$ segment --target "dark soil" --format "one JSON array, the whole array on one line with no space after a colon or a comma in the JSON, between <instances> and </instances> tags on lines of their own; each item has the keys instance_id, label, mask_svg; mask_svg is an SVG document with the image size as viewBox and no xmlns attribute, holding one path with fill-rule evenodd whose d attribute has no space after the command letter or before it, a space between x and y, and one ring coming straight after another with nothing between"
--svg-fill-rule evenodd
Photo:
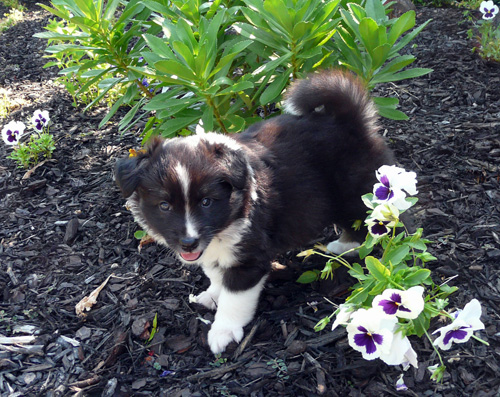
<instances>
[{"instance_id":1,"label":"dark soil","mask_svg":"<svg viewBox=\"0 0 500 397\"><path fill-rule=\"evenodd\" d=\"M98 109L85 113L73 106L70 96L53 82L58 70L42 68L45 42L31 37L48 23L48 14L29 1L25 20L0 35L0 85L8 91L9 102L17 104L2 125L11 120L26 121L37 108L50 111L57 148L52 159L36 169L29 178L6 157L10 149L0 144L0 290L0 334L7 337L35 334L36 340L20 345L0 345L0 393L4 396L143 396L246 396L396 396L395 381L402 371L378 361L368 362L348 346L344 329L314 333L313 324L333 310L324 297L338 304L343 302L350 280L339 276L334 283L297 284L295 280L305 268L322 268L322 260L315 258L303 266L293 252L279 259L288 269L277 272L265 288L255 320L246 328L246 335L254 335L247 344L231 346L218 362L210 352L206 340L208 327L202 320L213 320L213 314L188 302L188 296L207 287L208 282L199 269L180 265L165 249L150 243L138 252L138 242L132 235L137 228L114 183L111 170L116 159L127 155L127 149L141 145L135 130L120 136L114 121L101 130L96 127L107 109ZM434 68L428 76L383 87L386 93L399 96L402 108L410 117L409 122L382 121L384 133L403 167L418 172L419 194L416 217L428 238L434 241L429 250L439 259L431 265L436 282L447 280L460 289L450 299L450 308L461 307L474 297L482 301L485 330L478 333L490 346L474 341L455 346L443 355L448 369L443 384L433 384L425 367L438 362L428 341L410 338L419 356L419 368L406 371L404 378L411 390L398 394L418 396L498 396L500 392L500 187L500 66L484 62L470 51L474 43L468 40L461 10L419 8L418 22L434 19L416 40L417 66ZM76 316L75 305L108 278L113 275L84 320ZM151 343L146 343L156 314L158 327ZM284 364L281 371L274 364Z\"/></svg>"}]
</instances>

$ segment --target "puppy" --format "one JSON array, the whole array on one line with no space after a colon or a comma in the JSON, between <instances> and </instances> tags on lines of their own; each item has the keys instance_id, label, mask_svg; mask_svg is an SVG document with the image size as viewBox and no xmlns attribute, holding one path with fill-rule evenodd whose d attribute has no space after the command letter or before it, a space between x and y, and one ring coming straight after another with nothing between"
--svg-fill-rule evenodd
<instances>
[{"instance_id":1,"label":"puppy","mask_svg":"<svg viewBox=\"0 0 500 397\"><path fill-rule=\"evenodd\" d=\"M244 327L252 320L273 258L279 253L305 244L318 237L325 227L335 223L343 229L341 239L328 245L330 251L338 253L359 245L367 231L354 232L351 226L355 220L364 219L367 213L360 196L371 191L375 181L375 170L385 164L393 164L393 156L377 132L376 111L362 83L349 74L333 70L314 74L291 85L286 96L284 109L288 113L253 125L242 134L226 135L208 133L167 140L155 138L141 155L117 161L115 172L116 180L136 221L158 242L171 248L184 263L198 263L210 280L210 287L195 298L198 303L217 311L207 339L214 354L222 352L231 341L241 342Z\"/></svg>"}]
</instances>

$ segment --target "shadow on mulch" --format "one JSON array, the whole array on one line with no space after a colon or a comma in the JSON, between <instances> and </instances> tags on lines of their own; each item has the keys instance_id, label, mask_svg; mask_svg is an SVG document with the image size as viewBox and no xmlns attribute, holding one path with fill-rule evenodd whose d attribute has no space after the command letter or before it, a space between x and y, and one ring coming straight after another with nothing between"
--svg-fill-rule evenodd
<instances>
[{"instance_id":1,"label":"shadow on mulch","mask_svg":"<svg viewBox=\"0 0 500 397\"><path fill-rule=\"evenodd\" d=\"M0 333L4 336L36 336L28 345L0 345L0 390L2 395L175 396L280 396L386 396L399 394L425 396L496 396L500 392L499 363L500 245L500 68L486 64L472 53L460 9L417 9L420 23L430 18L434 19L416 40L417 66L434 68L434 72L425 77L379 88L379 94L397 94L410 122L382 121L384 133L403 167L418 172L419 200L416 217L432 244L430 250L439 259L430 266L436 279L461 287L451 298L451 307L461 307L473 297L482 301L485 330L479 334L490 343L489 348L474 341L457 346L443 355L449 370L442 385L431 383L427 366L438 362L428 341L411 338L420 360L419 368L405 372L405 380L411 391L396 393L394 384L401 371L377 361L367 362L348 346L344 330L313 332L313 324L333 310L323 297L342 304L350 281L340 272L334 282L299 285L294 281L305 268L322 268L322 260L315 258L303 265L292 252L278 259L287 269L276 273L264 291L255 320L245 330L253 338L239 347L234 345L216 361L206 344L207 320L213 320L213 313L187 303L189 294L199 292L209 284L199 269L178 264L163 247L148 244L139 253L133 233L137 229L111 177L112 164L132 147L139 147L140 139L133 133L118 135L116 121L98 131L102 110L84 114L71 106L71 98L52 82L57 70L42 69L44 42L31 37L47 23L48 14L31 5L25 22L0 35L0 82L8 91L9 99L20 104L2 124L13 119L26 121L35 108L49 109L58 146L54 158L38 168L30 178L22 181L23 171L15 168L4 145L0 146L0 287L3 292L0 303ZM75 305L104 281L112 275L84 320L75 315ZM155 315L158 323L157 332L148 344Z\"/></svg>"}]
</instances>

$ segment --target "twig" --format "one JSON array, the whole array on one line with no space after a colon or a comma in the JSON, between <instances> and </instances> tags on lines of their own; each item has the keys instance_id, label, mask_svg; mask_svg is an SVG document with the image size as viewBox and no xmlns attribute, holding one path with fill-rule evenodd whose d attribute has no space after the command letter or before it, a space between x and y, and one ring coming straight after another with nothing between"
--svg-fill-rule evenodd
<instances>
[{"instance_id":1,"label":"twig","mask_svg":"<svg viewBox=\"0 0 500 397\"><path fill-rule=\"evenodd\" d=\"M233 364L225 365L219 368L212 370L200 373L195 374L187 377L186 379L188 382L192 382L207 378L211 378L216 377L223 375L228 372L230 372L238 368L244 364L248 360L244 360Z\"/></svg>"},{"instance_id":2,"label":"twig","mask_svg":"<svg viewBox=\"0 0 500 397\"><path fill-rule=\"evenodd\" d=\"M327 390L326 385L325 373L323 369L316 359L314 359L308 352L304 352L304 357L309 363L313 365L316 370L317 390L319 395L320 394L324 394Z\"/></svg>"},{"instance_id":3,"label":"twig","mask_svg":"<svg viewBox=\"0 0 500 397\"><path fill-rule=\"evenodd\" d=\"M233 355L233 360L237 359L243 352L247 345L252 339L261 323L261 321L258 321L252 328L245 338L243 340L235 351Z\"/></svg>"}]
</instances>

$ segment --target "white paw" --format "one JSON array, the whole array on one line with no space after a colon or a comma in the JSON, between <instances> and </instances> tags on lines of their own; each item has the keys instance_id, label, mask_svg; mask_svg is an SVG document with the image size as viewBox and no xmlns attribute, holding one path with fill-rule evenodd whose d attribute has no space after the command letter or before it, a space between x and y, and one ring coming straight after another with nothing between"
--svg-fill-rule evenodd
<instances>
[{"instance_id":1,"label":"white paw","mask_svg":"<svg viewBox=\"0 0 500 397\"><path fill-rule=\"evenodd\" d=\"M340 242L340 240L335 240L337 241L330 242L327 246L327 251L328 251L334 254L339 255L345 252L358 247L360 246L360 243L354 241L350 242Z\"/></svg>"},{"instance_id":2,"label":"white paw","mask_svg":"<svg viewBox=\"0 0 500 397\"><path fill-rule=\"evenodd\" d=\"M208 334L208 343L212 352L215 354L218 354L222 353L230 342L235 341L239 343L242 339L244 334L242 327L231 324L227 322L219 321L216 320L213 324Z\"/></svg>"},{"instance_id":3,"label":"white paw","mask_svg":"<svg viewBox=\"0 0 500 397\"><path fill-rule=\"evenodd\" d=\"M218 297L213 294L208 290L201 293L194 298L196 303L200 304L211 310L215 310L217 307Z\"/></svg>"}]
</instances>

